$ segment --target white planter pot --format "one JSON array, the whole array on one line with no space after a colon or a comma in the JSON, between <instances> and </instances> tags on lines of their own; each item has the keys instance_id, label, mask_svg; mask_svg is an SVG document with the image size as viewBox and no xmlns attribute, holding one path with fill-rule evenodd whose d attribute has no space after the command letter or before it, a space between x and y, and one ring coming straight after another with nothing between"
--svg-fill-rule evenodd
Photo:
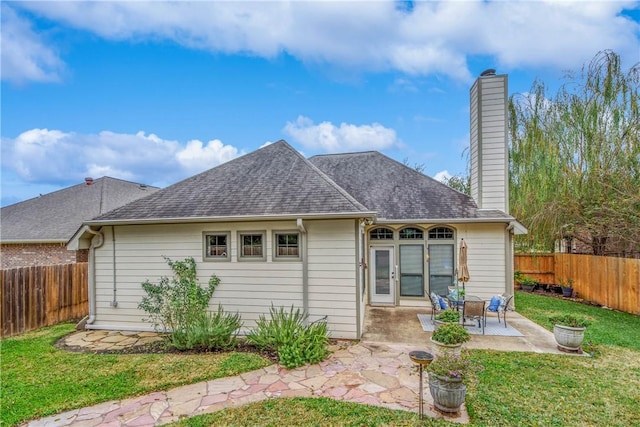
<instances>
[{"instance_id":1,"label":"white planter pot","mask_svg":"<svg viewBox=\"0 0 640 427\"><path fill-rule=\"evenodd\" d=\"M436 355L451 354L460 355L461 351L462 344L444 344L434 340L430 338L431 344L432 342L432 347Z\"/></svg>"},{"instance_id":2,"label":"white planter pot","mask_svg":"<svg viewBox=\"0 0 640 427\"><path fill-rule=\"evenodd\" d=\"M565 326L556 324L554 327L554 336L558 346L564 349L572 351L578 351L584 339L584 332L586 328L582 327L578 328Z\"/></svg>"}]
</instances>

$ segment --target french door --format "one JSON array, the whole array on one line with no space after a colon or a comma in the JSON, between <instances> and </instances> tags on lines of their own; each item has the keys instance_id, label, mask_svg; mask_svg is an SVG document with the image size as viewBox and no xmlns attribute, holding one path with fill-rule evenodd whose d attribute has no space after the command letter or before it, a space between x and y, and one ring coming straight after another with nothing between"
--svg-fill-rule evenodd
<instances>
[{"instance_id":1,"label":"french door","mask_svg":"<svg viewBox=\"0 0 640 427\"><path fill-rule=\"evenodd\" d=\"M370 301L373 304L395 304L395 272L394 247L371 247L370 252L370 292L371 290Z\"/></svg>"}]
</instances>

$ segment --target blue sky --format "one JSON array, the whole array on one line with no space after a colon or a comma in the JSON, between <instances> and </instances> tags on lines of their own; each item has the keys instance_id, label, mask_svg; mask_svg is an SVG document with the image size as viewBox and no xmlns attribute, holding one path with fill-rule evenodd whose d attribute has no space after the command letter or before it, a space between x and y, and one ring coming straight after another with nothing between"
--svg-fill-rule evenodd
<instances>
[{"instance_id":1,"label":"blue sky","mask_svg":"<svg viewBox=\"0 0 640 427\"><path fill-rule=\"evenodd\" d=\"M567 70L578 70L600 50L611 49L620 54L628 67L640 60L640 2L493 2L363 2L115 2L1 2L2 89L1 100L2 207L81 182L87 176L109 176L163 187L282 138L307 156L325 153L377 150L397 160L422 165L427 176L464 173L464 151L469 139L468 90L478 74L488 68L496 68L499 74L509 74L509 94L527 92L535 78L542 79L555 92Z\"/></svg>"}]
</instances>

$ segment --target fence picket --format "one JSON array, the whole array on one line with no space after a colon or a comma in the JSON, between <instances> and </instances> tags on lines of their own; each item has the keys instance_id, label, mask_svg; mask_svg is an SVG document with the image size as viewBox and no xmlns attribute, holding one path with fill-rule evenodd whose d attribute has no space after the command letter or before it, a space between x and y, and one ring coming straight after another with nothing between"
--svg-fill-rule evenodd
<instances>
[{"instance_id":1,"label":"fence picket","mask_svg":"<svg viewBox=\"0 0 640 427\"><path fill-rule=\"evenodd\" d=\"M83 263L46 266L26 267L2 270L0 275L2 291L0 298L0 333L2 337L7 337L54 324L67 320L80 318L88 314L88 263Z\"/></svg>"},{"instance_id":2,"label":"fence picket","mask_svg":"<svg viewBox=\"0 0 640 427\"><path fill-rule=\"evenodd\" d=\"M517 254L514 258L514 268L544 284L554 284L559 285L562 280L572 279L574 290L580 297L614 309L640 315L640 259L558 253L554 254L533 255ZM555 278L551 282L547 281L551 277Z\"/></svg>"}]
</instances>

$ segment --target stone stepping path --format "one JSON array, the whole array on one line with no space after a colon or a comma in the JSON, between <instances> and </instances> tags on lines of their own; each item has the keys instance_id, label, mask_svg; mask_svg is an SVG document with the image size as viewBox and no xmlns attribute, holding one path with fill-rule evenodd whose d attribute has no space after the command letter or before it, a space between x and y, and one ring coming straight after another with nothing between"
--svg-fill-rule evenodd
<instances>
[{"instance_id":1,"label":"stone stepping path","mask_svg":"<svg viewBox=\"0 0 640 427\"><path fill-rule=\"evenodd\" d=\"M332 355L321 363L289 370L278 365L272 365L265 368L231 377L193 384L120 401L113 401L64 413L30 422L28 426L145 426L160 425L184 418L272 398L287 397L324 397L400 410L418 412L419 400L419 376L417 367L407 355L414 350L425 350L400 344L365 342L341 342L331 347ZM67 338L65 344L90 350L113 350L122 345L140 345L141 340L159 338L152 333L135 333L104 331L88 331L74 334ZM463 423L470 422L463 404L461 412L455 415L445 415L435 410L429 391L425 372L424 397L424 417L440 418Z\"/></svg>"}]
</instances>

